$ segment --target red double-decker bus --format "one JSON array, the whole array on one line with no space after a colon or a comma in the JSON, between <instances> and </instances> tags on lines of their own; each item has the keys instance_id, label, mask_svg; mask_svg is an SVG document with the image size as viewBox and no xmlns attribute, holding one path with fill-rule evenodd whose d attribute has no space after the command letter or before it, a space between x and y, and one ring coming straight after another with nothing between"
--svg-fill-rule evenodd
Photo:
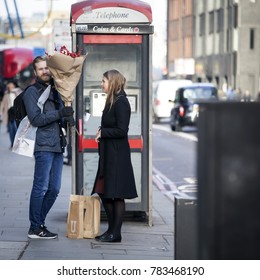
<instances>
[{"instance_id":1,"label":"red double-decker bus","mask_svg":"<svg viewBox=\"0 0 260 280\"><path fill-rule=\"evenodd\" d=\"M34 50L29 48L14 47L12 48L8 48L0 49L0 82L3 88L5 83L9 80L15 80L22 89L24 88L32 82L34 78L34 74L32 64L34 57Z\"/></svg>"}]
</instances>

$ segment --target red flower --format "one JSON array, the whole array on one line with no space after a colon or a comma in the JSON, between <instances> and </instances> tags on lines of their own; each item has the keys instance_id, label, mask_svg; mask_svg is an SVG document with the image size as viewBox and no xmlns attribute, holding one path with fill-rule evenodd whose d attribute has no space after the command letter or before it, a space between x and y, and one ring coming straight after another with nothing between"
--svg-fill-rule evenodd
<instances>
[{"instance_id":1,"label":"red flower","mask_svg":"<svg viewBox=\"0 0 260 280\"><path fill-rule=\"evenodd\" d=\"M69 56L73 58L80 57L81 55L80 51L74 52L70 52L64 44L62 47L61 45L59 52L65 55ZM51 56L46 52L44 53L48 56ZM54 50L57 51L57 50L56 46Z\"/></svg>"},{"instance_id":2,"label":"red flower","mask_svg":"<svg viewBox=\"0 0 260 280\"><path fill-rule=\"evenodd\" d=\"M69 56L74 57L72 58L79 57L81 55L80 52L71 52L67 49L65 45L63 45L62 47L61 45L60 52L62 53Z\"/></svg>"}]
</instances>

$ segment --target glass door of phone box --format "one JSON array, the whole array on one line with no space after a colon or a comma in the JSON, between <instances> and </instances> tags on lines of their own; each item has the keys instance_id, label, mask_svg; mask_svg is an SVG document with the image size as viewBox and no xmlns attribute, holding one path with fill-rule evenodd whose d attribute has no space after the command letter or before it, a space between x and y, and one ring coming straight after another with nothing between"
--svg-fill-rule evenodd
<instances>
[{"instance_id":1,"label":"glass door of phone box","mask_svg":"<svg viewBox=\"0 0 260 280\"><path fill-rule=\"evenodd\" d=\"M82 44L83 52L88 54L84 65L82 78L83 82L83 137L84 139L82 148L83 152L83 176L84 192L90 195L94 182L98 165L98 154L97 145L94 140L97 130L100 125L102 112L106 99L106 95L101 89L101 82L104 72L110 69L117 69L126 77L126 85L125 90L131 106L131 116L129 128L129 140L131 151L131 155L138 195L136 199L126 200L126 210L141 211L146 211L148 207L148 186L144 179L143 165L147 164L143 157L142 117L143 119L142 109L142 103L144 99L142 88L142 75L144 66L142 44L144 35L136 35L106 35L100 36L90 40L88 36L84 36L84 43Z\"/></svg>"}]
</instances>

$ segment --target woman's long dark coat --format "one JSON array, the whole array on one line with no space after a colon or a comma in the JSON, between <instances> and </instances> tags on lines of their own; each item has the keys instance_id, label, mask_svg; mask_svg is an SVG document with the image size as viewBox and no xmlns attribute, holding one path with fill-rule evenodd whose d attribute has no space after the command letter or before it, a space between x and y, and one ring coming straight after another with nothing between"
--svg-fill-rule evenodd
<instances>
[{"instance_id":1,"label":"woman's long dark coat","mask_svg":"<svg viewBox=\"0 0 260 280\"><path fill-rule=\"evenodd\" d=\"M99 164L92 194L98 191L95 188L98 179L104 177L104 190L103 194L105 198L122 198L129 199L137 197L136 187L131 159L130 147L128 140L128 129L130 120L131 110L129 102L124 91L121 91L118 95L115 102L111 108L105 108L102 115L101 124L101 137L99 145Z\"/></svg>"}]
</instances>

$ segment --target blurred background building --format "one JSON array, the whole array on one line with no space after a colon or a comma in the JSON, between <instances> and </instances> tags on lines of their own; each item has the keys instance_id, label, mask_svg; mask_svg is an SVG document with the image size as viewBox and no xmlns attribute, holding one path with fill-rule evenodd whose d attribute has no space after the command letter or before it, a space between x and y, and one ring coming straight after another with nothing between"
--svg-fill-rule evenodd
<instances>
[{"instance_id":1,"label":"blurred background building","mask_svg":"<svg viewBox=\"0 0 260 280\"><path fill-rule=\"evenodd\" d=\"M154 35L153 40L153 57L154 79L169 78L188 78L194 81L208 81L216 84L218 88L225 93L230 86L234 89L240 88L244 93L247 89L255 99L260 89L260 22L259 18L260 6L260 0L143 0L151 5L153 12ZM70 12L70 5L81 1L71 0L36 0L32 2L28 0L24 0L21 6L21 2L17 2L18 17L14 7L15 0L5 0L0 3L1 14L0 19L0 44L7 46L22 46L38 48L43 48L48 52L52 52L55 45L65 44L69 48L71 43L69 22ZM21 22L23 31L23 38L19 28L19 17ZM9 7L9 16L5 4Z\"/></svg>"},{"instance_id":2,"label":"blurred background building","mask_svg":"<svg viewBox=\"0 0 260 280\"><path fill-rule=\"evenodd\" d=\"M255 100L260 89L260 22L259 18L260 6L260 0L168 0L167 40L167 61L168 77L188 77L195 81L208 81L217 85L217 87L225 92L230 87L236 89L240 88L244 92L248 90Z\"/></svg>"},{"instance_id":3,"label":"blurred background building","mask_svg":"<svg viewBox=\"0 0 260 280\"><path fill-rule=\"evenodd\" d=\"M7 46L43 48L50 53L53 51L55 45L65 44L69 48L71 43L70 36L70 28L69 24L70 12L70 5L83 0L34 0L33 2L29 0L17 1L17 9L21 22L24 36L22 39L17 20L17 16L14 5L15 0L5 0L0 2L0 10L2 11L0 15L0 44L4 44ZM143 0L151 5L153 13L154 36L153 37L153 57L154 79L161 79L164 72L166 72L166 58L167 46L166 42L167 10L167 0ZM13 29L15 36L13 36L12 31L11 24L13 24ZM9 10L9 17L8 15L7 7Z\"/></svg>"},{"instance_id":4,"label":"blurred background building","mask_svg":"<svg viewBox=\"0 0 260 280\"><path fill-rule=\"evenodd\" d=\"M8 46L21 47L38 47L43 48L47 51L52 51L57 40L59 41L64 40L64 43L67 43L70 36L69 20L70 12L69 2L74 3L78 1L46 0L24 1L22 6L20 2L17 2L17 10L15 10L14 6L15 1L5 0L6 6L2 3L0 8L1 8L0 27L0 32L1 44L4 44ZM64 6L62 2L67 2ZM18 25L20 19L21 26Z\"/></svg>"}]
</instances>

